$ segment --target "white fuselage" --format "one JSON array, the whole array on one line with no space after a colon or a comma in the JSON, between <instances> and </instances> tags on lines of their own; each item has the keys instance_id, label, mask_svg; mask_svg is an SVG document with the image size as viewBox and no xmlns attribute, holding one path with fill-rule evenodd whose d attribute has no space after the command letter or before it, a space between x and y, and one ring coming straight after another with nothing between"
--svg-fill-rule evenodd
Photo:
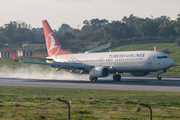
<instances>
[{"instance_id":1,"label":"white fuselage","mask_svg":"<svg viewBox=\"0 0 180 120\"><path fill-rule=\"evenodd\" d=\"M123 52L106 52L98 53L78 54L73 54L63 55L52 57L50 57L54 59L54 62L63 62L76 63L80 63L93 66L107 66L112 67L119 72L154 72L162 70L165 70L169 68L174 64L173 60L169 58L166 54L160 52L154 51L125 51Z\"/></svg>"}]
</instances>

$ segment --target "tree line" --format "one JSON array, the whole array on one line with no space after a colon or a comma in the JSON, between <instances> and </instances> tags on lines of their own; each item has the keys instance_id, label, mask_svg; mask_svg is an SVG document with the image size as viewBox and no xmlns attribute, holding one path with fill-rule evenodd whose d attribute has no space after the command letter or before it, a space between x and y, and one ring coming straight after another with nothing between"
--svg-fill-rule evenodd
<instances>
[{"instance_id":1,"label":"tree line","mask_svg":"<svg viewBox=\"0 0 180 120\"><path fill-rule=\"evenodd\" d=\"M157 38L175 38L173 39L180 37L180 14L178 14L176 20L171 20L171 18L167 16L163 16L155 18L142 18L135 16L132 14L127 17L128 16L125 16L120 20L109 22L108 20L104 19L97 19L99 18L88 20L84 20L83 23L83 27L80 29L76 29L67 24L63 24L57 29L59 30L54 30L55 33L57 37L62 44L66 44L68 40L69 42L74 40L78 41L95 42L102 42L117 41L129 39L136 39ZM11 22L4 25L4 26L0 27L0 45L8 43L20 43L18 44L27 43L45 43L43 31L43 28L32 28L30 24L26 24L25 22L15 21L9 21Z\"/></svg>"}]
</instances>

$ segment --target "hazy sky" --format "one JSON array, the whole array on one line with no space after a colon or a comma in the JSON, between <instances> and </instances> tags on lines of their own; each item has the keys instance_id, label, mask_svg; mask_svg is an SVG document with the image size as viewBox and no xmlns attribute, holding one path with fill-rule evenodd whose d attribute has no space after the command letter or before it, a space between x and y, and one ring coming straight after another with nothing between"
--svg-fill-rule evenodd
<instances>
[{"instance_id":1,"label":"hazy sky","mask_svg":"<svg viewBox=\"0 0 180 120\"><path fill-rule=\"evenodd\" d=\"M30 24L34 27L42 27L41 20L47 19L49 23L53 29L57 29L63 23L69 24L72 28L77 28L78 24L82 27L84 19L90 20L94 18L105 19L110 21L115 20L121 20L124 16L128 16L133 13L136 16L146 18L144 17L149 17L154 16L154 18L158 17L162 15L167 15L172 19L176 19L178 14L180 14L180 0L0 0L0 27L7 23L11 21L24 21L28 24Z\"/></svg>"}]
</instances>

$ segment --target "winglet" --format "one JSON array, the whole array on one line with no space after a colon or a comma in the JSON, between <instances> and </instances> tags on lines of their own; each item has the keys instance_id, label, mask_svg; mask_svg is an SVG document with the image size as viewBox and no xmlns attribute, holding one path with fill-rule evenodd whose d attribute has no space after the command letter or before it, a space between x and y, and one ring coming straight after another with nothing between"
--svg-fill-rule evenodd
<instances>
[{"instance_id":1,"label":"winglet","mask_svg":"<svg viewBox=\"0 0 180 120\"><path fill-rule=\"evenodd\" d=\"M8 49L12 58L15 62L21 62L17 60L12 53L9 47Z\"/></svg>"},{"instance_id":2,"label":"winglet","mask_svg":"<svg viewBox=\"0 0 180 120\"><path fill-rule=\"evenodd\" d=\"M157 51L156 47L154 45L154 51Z\"/></svg>"}]
</instances>

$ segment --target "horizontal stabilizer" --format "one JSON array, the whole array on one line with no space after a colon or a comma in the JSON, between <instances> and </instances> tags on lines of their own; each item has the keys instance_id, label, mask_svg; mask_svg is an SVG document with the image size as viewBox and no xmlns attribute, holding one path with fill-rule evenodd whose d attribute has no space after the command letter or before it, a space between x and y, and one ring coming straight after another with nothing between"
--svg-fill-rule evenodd
<instances>
[{"instance_id":1,"label":"horizontal stabilizer","mask_svg":"<svg viewBox=\"0 0 180 120\"><path fill-rule=\"evenodd\" d=\"M21 62L17 60L14 56L10 49L11 48L8 48L10 55L15 62Z\"/></svg>"}]
</instances>

